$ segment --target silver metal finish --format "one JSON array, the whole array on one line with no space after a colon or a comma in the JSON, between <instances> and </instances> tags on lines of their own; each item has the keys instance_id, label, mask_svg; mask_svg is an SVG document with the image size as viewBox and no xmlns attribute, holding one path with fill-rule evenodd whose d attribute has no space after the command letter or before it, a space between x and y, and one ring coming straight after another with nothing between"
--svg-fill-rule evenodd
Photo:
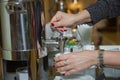
<instances>
[{"instance_id":1,"label":"silver metal finish","mask_svg":"<svg viewBox=\"0 0 120 80\"><path fill-rule=\"evenodd\" d=\"M5 1L1 3L1 12L2 12L1 14L2 18L1 16L2 30L2 34L3 48L2 46L4 53L10 54L8 53L12 53L15 54L17 53L15 52L20 53L24 55L25 50L26 51L28 52L34 50L32 51L37 50L37 41L40 42L38 39L40 39L41 35L40 36L41 31L40 29L42 28L41 15L43 14L41 10L42 6L41 4L41 0L19 0L19 2L15 0L8 0L10 1ZM10 60L14 60L15 58L11 59L13 58L11 56Z\"/></svg>"},{"instance_id":2,"label":"silver metal finish","mask_svg":"<svg viewBox=\"0 0 120 80\"><path fill-rule=\"evenodd\" d=\"M2 40L2 50L3 58L4 60L15 61L22 61L27 60L28 62L28 66L29 80L40 80L40 75L39 66L42 64L41 61L42 58L38 59L38 54L41 54L37 52L41 51L40 50L41 43L42 31L43 33L42 28L43 28L45 23L44 13L44 9L43 1L45 0L1 0L0 3L1 20Z\"/></svg>"}]
</instances>

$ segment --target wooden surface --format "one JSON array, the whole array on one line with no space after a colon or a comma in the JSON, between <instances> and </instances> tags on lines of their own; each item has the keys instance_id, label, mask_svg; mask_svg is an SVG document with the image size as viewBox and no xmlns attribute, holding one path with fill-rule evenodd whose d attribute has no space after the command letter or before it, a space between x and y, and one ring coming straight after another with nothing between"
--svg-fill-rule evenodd
<instances>
[{"instance_id":1,"label":"wooden surface","mask_svg":"<svg viewBox=\"0 0 120 80\"><path fill-rule=\"evenodd\" d=\"M120 32L103 32L101 33L103 38L101 39L103 39L102 44L105 45L120 45Z\"/></svg>"}]
</instances>

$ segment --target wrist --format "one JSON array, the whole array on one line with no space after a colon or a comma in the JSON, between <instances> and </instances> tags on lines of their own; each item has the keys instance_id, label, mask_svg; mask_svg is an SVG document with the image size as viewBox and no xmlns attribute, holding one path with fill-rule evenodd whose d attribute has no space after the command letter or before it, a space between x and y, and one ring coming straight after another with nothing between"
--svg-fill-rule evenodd
<instances>
[{"instance_id":1,"label":"wrist","mask_svg":"<svg viewBox=\"0 0 120 80\"><path fill-rule=\"evenodd\" d=\"M91 22L91 18L89 12L86 10L84 10L82 11L77 14L76 15L75 20L76 24L80 24L88 22Z\"/></svg>"},{"instance_id":2,"label":"wrist","mask_svg":"<svg viewBox=\"0 0 120 80\"><path fill-rule=\"evenodd\" d=\"M98 65L99 63L98 54L98 50L94 50L93 54L94 52L93 56L94 54L94 58L93 65Z\"/></svg>"},{"instance_id":3,"label":"wrist","mask_svg":"<svg viewBox=\"0 0 120 80\"><path fill-rule=\"evenodd\" d=\"M98 50L89 50L91 51L88 50L84 52L87 53L88 57L90 60L90 62L91 66L96 65L98 65L99 62L98 57Z\"/></svg>"},{"instance_id":4,"label":"wrist","mask_svg":"<svg viewBox=\"0 0 120 80\"><path fill-rule=\"evenodd\" d=\"M98 52L98 59L99 63L98 61L98 67L103 68L104 66L104 59L103 58L104 50L101 50L101 48Z\"/></svg>"}]
</instances>

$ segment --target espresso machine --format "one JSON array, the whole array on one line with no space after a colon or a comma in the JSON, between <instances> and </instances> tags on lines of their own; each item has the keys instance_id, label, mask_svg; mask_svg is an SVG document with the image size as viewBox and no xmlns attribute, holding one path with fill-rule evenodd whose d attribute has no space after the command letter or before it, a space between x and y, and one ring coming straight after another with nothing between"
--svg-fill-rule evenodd
<instances>
[{"instance_id":1,"label":"espresso machine","mask_svg":"<svg viewBox=\"0 0 120 80\"><path fill-rule=\"evenodd\" d=\"M1 29L1 35L2 43L0 49L1 54L2 52L2 80L16 80L16 78L12 79L9 78L8 75L11 71L9 70L13 69L12 73L13 72L19 67L22 67L27 66L28 74L28 80L42 80L41 78L41 65L43 65L44 60L48 60L43 58L42 54L44 54L42 50L43 50L42 46L42 41L44 38L44 29L43 29L45 25L44 8L44 0L0 0L0 13ZM45 68L42 69L44 71Z\"/></svg>"}]
</instances>

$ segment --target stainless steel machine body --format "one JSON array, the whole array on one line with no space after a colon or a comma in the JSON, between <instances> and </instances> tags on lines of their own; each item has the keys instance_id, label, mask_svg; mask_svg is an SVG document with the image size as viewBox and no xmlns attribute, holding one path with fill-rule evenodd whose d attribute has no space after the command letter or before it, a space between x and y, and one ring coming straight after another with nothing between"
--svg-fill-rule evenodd
<instances>
[{"instance_id":1,"label":"stainless steel machine body","mask_svg":"<svg viewBox=\"0 0 120 80\"><path fill-rule=\"evenodd\" d=\"M28 63L28 68L29 80L40 80L40 74L39 70L38 70L41 63L40 59L43 57L39 58L38 54L41 55L43 55L39 52L41 52L42 45L41 43L42 39L42 34L45 34L42 32L44 32L42 28L44 28L45 23L44 12L44 5L43 1L45 0L1 0L0 3L0 9L1 15L0 13L1 18L1 22L2 40L2 46L1 50L3 55L3 60L6 61L27 61ZM4 65L4 62L3 63Z\"/></svg>"}]
</instances>

